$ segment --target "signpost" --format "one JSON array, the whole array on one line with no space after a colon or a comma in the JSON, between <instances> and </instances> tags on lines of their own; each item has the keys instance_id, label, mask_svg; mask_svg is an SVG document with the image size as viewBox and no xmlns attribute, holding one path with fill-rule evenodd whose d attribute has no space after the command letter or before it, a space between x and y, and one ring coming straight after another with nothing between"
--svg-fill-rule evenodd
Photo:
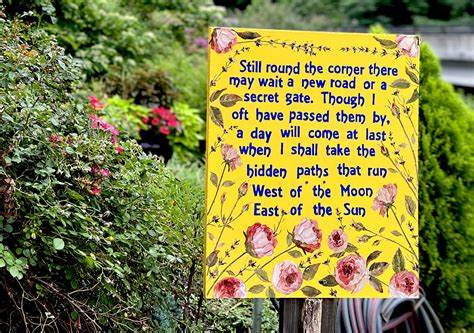
<instances>
[{"instance_id":1,"label":"signpost","mask_svg":"<svg viewBox=\"0 0 474 333\"><path fill-rule=\"evenodd\" d=\"M305 325L319 325L324 333L334 328L335 301L298 300L297 298L418 297L418 154L419 40L416 36L328 33L222 28L210 28L209 33L209 70L206 171L206 225L204 291L206 297L288 298L279 306L284 318L281 322L281 331L303 331ZM318 317L314 310L325 313Z\"/></svg>"}]
</instances>

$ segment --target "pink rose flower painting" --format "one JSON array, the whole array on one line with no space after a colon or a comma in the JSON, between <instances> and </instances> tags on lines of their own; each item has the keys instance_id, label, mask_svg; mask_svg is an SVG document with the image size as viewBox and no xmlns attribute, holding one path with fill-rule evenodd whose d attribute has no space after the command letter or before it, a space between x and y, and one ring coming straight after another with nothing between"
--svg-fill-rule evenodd
<instances>
[{"instance_id":1,"label":"pink rose flower painting","mask_svg":"<svg viewBox=\"0 0 474 333\"><path fill-rule=\"evenodd\" d=\"M389 286L390 297L403 298L415 298L419 297L419 281L416 275L413 272L404 271L396 273L391 279Z\"/></svg>"},{"instance_id":2,"label":"pink rose flower painting","mask_svg":"<svg viewBox=\"0 0 474 333\"><path fill-rule=\"evenodd\" d=\"M243 281L234 277L229 277L221 280L214 286L214 297L221 298L245 298L247 294L246 287Z\"/></svg>"},{"instance_id":3,"label":"pink rose flower painting","mask_svg":"<svg viewBox=\"0 0 474 333\"><path fill-rule=\"evenodd\" d=\"M359 292L369 281L369 277L365 259L355 254L351 254L346 257L339 260L337 264L335 276L336 280L340 286L344 289L352 292L353 293Z\"/></svg>"},{"instance_id":4,"label":"pink rose flower painting","mask_svg":"<svg viewBox=\"0 0 474 333\"><path fill-rule=\"evenodd\" d=\"M210 44L211 48L217 53L226 53L231 51L233 46L237 43L237 33L232 30L225 28L216 28L212 33Z\"/></svg>"},{"instance_id":5,"label":"pink rose flower painting","mask_svg":"<svg viewBox=\"0 0 474 333\"><path fill-rule=\"evenodd\" d=\"M322 231L319 227L317 221L311 219L303 218L299 224L294 227L293 234L293 241L295 245L307 252L311 253L320 248L321 244L322 236Z\"/></svg>"},{"instance_id":6,"label":"pink rose flower painting","mask_svg":"<svg viewBox=\"0 0 474 333\"><path fill-rule=\"evenodd\" d=\"M336 230L335 230L329 235L328 240L328 245L330 249L336 253L344 252L346 249L348 245L348 237L346 233L339 229L338 229Z\"/></svg>"},{"instance_id":7,"label":"pink rose flower painting","mask_svg":"<svg viewBox=\"0 0 474 333\"><path fill-rule=\"evenodd\" d=\"M419 54L420 50L419 42L419 38L417 36L411 35L398 35L395 40L395 41L400 52L406 56L415 57Z\"/></svg>"},{"instance_id":8,"label":"pink rose flower painting","mask_svg":"<svg viewBox=\"0 0 474 333\"><path fill-rule=\"evenodd\" d=\"M383 188L378 191L372 207L375 210L379 210L380 215L384 216L388 216L388 209L390 209L394 203L395 199L397 195L397 184L388 184L383 186Z\"/></svg>"},{"instance_id":9,"label":"pink rose flower painting","mask_svg":"<svg viewBox=\"0 0 474 333\"><path fill-rule=\"evenodd\" d=\"M247 229L246 234L245 232L246 240L245 244L247 253L254 257L259 258L265 256L269 256L273 255L274 250L277 244L277 240L273 232L270 228L265 225L259 223L255 223Z\"/></svg>"},{"instance_id":10,"label":"pink rose flower painting","mask_svg":"<svg viewBox=\"0 0 474 333\"><path fill-rule=\"evenodd\" d=\"M239 156L237 151L232 145L226 144L222 144L221 149L222 156L224 160L224 161L228 166L230 170L235 170L237 167L242 165L242 162L240 156Z\"/></svg>"},{"instance_id":11,"label":"pink rose flower painting","mask_svg":"<svg viewBox=\"0 0 474 333\"><path fill-rule=\"evenodd\" d=\"M289 260L288 261L284 261L275 265L272 276L272 283L276 290L281 293L286 294L290 294L300 289L303 281L303 277L301 272L297 265L293 261Z\"/></svg>"}]
</instances>

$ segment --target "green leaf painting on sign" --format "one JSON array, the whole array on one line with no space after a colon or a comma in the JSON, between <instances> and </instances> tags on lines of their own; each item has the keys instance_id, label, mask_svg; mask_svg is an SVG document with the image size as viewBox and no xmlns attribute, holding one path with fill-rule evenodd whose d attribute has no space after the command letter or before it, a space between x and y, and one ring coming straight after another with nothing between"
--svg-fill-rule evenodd
<instances>
[{"instance_id":1,"label":"green leaf painting on sign","mask_svg":"<svg viewBox=\"0 0 474 333\"><path fill-rule=\"evenodd\" d=\"M394 255L392 261L392 267L395 272L400 272L405 271L405 259L400 249L397 249L397 250Z\"/></svg>"},{"instance_id":2,"label":"green leaf painting on sign","mask_svg":"<svg viewBox=\"0 0 474 333\"><path fill-rule=\"evenodd\" d=\"M210 116L211 120L218 126L222 128L224 128L224 123L222 114L219 108L212 106L209 108L211 109Z\"/></svg>"},{"instance_id":3,"label":"green leaf painting on sign","mask_svg":"<svg viewBox=\"0 0 474 333\"><path fill-rule=\"evenodd\" d=\"M321 291L313 287L309 286L306 286L301 289L301 290L304 295L308 297L315 297L322 293L321 292Z\"/></svg>"},{"instance_id":4,"label":"green leaf painting on sign","mask_svg":"<svg viewBox=\"0 0 474 333\"><path fill-rule=\"evenodd\" d=\"M382 47L389 49L393 49L397 47L397 45L394 41L386 39L382 39L375 36L374 35L374 39L378 42L379 42Z\"/></svg>"}]
</instances>

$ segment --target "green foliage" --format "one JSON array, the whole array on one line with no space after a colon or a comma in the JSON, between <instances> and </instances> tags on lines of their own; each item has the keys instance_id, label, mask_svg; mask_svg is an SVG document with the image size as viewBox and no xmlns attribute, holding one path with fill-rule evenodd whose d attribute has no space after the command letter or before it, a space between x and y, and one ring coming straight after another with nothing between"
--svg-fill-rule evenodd
<instances>
[{"instance_id":1,"label":"green foliage","mask_svg":"<svg viewBox=\"0 0 474 333\"><path fill-rule=\"evenodd\" d=\"M123 137L118 139L125 152L118 154L110 132L101 127L93 128L87 114L95 111L71 94L80 70L70 56L65 56L62 49L41 30L27 27L18 21L11 23L0 19L0 38L2 46L0 53L0 196L0 291L11 296L0 300L1 312L7 311L10 315L0 320L0 328L24 331L40 325L61 331L80 326L87 331L109 329L116 331L151 327L175 327L176 319L164 321L155 316L157 309L167 308L170 313L168 319L182 317L180 306L187 301L188 272L192 262L197 265L196 249L201 241L196 232L201 226L202 194L171 175L157 158L145 155L137 145ZM172 307L167 301L176 298L176 308ZM20 310L14 305L22 303Z\"/></svg>"},{"instance_id":2,"label":"green foliage","mask_svg":"<svg viewBox=\"0 0 474 333\"><path fill-rule=\"evenodd\" d=\"M472 277L474 273L474 199L474 131L474 115L449 84L441 79L439 62L427 45L423 45L421 53L420 118L420 226L421 281L427 286L427 294L446 327L474 327L474 287Z\"/></svg>"},{"instance_id":3,"label":"green foliage","mask_svg":"<svg viewBox=\"0 0 474 333\"><path fill-rule=\"evenodd\" d=\"M313 15L307 16L303 16L296 12L293 4L286 2L275 2L268 0L255 0L243 11L237 11L236 16L239 22L239 26L251 28L265 28L280 29L303 30L317 30L326 29L332 25L331 19L329 17L318 12L313 12Z\"/></svg>"},{"instance_id":4,"label":"green foliage","mask_svg":"<svg viewBox=\"0 0 474 333\"><path fill-rule=\"evenodd\" d=\"M114 125L119 131L127 134L128 136L138 140L140 138L139 131L146 128L142 121L142 118L147 116L150 110L143 106L133 103L132 99L124 100L117 96L115 96L107 99L104 111L104 115L108 122Z\"/></svg>"},{"instance_id":5,"label":"green foliage","mask_svg":"<svg viewBox=\"0 0 474 333\"><path fill-rule=\"evenodd\" d=\"M204 139L203 130L204 132L204 121L199 114L199 110L190 107L186 104L182 103L176 103L170 108L179 121L179 131L174 130L167 136L173 149L174 154L182 160L190 159L193 160L198 158L199 148L200 141ZM147 130L147 126L143 123L142 119L152 115L150 109L133 103L131 99L124 100L117 96L107 99L104 110L105 118L120 131L140 141L140 130Z\"/></svg>"},{"instance_id":6,"label":"green foliage","mask_svg":"<svg viewBox=\"0 0 474 333\"><path fill-rule=\"evenodd\" d=\"M414 1L406 0L285 0L270 1L266 0L258 0L251 3L244 12L240 12L237 16L241 26L291 29L304 30L327 30L355 26L368 26L377 23L387 25L406 25L415 23L420 24L443 24L442 21L454 20L461 24L469 24L474 14L474 6L470 0L445 1L433 0Z\"/></svg>"},{"instance_id":7,"label":"green foliage","mask_svg":"<svg viewBox=\"0 0 474 333\"><path fill-rule=\"evenodd\" d=\"M174 133L168 137L173 148L173 151L179 158L184 160L189 159L193 159L193 152L196 156L199 152L199 144L201 140L204 140L203 129L204 131L204 121L199 114L199 110L191 108L188 105L180 103L175 103L172 108L172 110L176 115L179 121L181 129L179 133Z\"/></svg>"}]
</instances>

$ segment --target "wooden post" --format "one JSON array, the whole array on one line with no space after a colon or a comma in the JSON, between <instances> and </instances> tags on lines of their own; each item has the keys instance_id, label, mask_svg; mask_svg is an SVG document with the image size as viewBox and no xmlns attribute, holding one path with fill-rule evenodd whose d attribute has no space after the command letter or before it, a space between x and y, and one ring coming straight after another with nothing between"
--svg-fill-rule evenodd
<instances>
[{"instance_id":1,"label":"wooden post","mask_svg":"<svg viewBox=\"0 0 474 333\"><path fill-rule=\"evenodd\" d=\"M282 333L303 333L303 327L301 319L301 315L304 301L304 299L280 299L280 309L279 332Z\"/></svg>"},{"instance_id":2,"label":"wooden post","mask_svg":"<svg viewBox=\"0 0 474 333\"><path fill-rule=\"evenodd\" d=\"M253 299L253 316L252 329L252 333L260 333L261 331L261 318L262 306L263 300L258 298L254 298L256 299Z\"/></svg>"},{"instance_id":3,"label":"wooden post","mask_svg":"<svg viewBox=\"0 0 474 333\"><path fill-rule=\"evenodd\" d=\"M336 299L280 299L280 312L279 333L334 333L336 326L337 303Z\"/></svg>"}]
</instances>

